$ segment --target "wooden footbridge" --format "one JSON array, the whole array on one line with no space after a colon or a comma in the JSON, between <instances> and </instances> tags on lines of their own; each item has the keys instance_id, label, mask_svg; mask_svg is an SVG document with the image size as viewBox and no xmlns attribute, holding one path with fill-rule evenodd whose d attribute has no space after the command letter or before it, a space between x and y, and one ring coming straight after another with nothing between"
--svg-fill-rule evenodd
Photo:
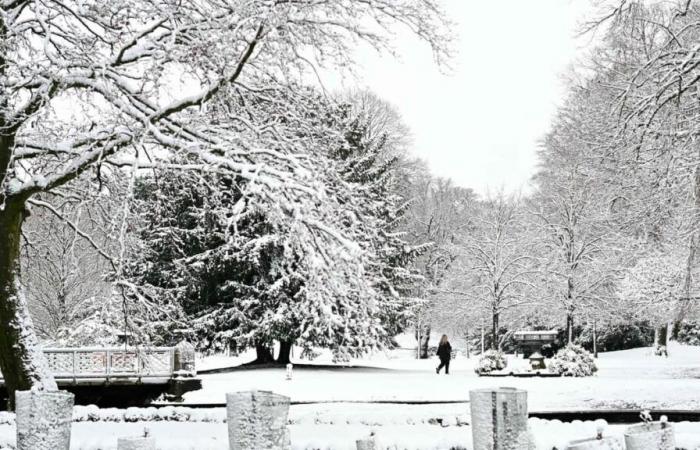
<instances>
[{"instance_id":1,"label":"wooden footbridge","mask_svg":"<svg viewBox=\"0 0 700 450\"><path fill-rule=\"evenodd\" d=\"M161 395L176 401L186 392L201 388L201 381L197 376L194 361L194 349L189 343L183 342L174 347L68 348L45 348L44 353L50 369L53 373L59 388L68 390L76 394L76 403L96 403L101 406L127 406L144 404ZM4 392L4 383L0 372L0 397Z\"/></svg>"}]
</instances>

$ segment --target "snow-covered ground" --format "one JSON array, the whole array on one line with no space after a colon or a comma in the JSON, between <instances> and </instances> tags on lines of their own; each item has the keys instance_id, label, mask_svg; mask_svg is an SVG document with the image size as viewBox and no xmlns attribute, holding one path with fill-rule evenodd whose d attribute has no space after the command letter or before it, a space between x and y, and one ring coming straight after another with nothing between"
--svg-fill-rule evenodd
<instances>
[{"instance_id":1,"label":"snow-covered ground","mask_svg":"<svg viewBox=\"0 0 700 450\"><path fill-rule=\"evenodd\" d=\"M311 361L298 361L311 366L295 368L292 380L286 380L284 368L260 369L238 368L226 373L202 375L203 390L186 394L186 403L224 403L226 392L254 389L265 389L288 395L295 401L316 401L324 403L298 404L290 408L290 427L293 449L354 449L356 440L374 433L382 449L431 450L457 448L471 449L471 435L468 399L469 390L482 387L514 386L528 390L530 410L567 410L628 407L633 408L697 409L700 404L700 347L672 345L669 358L654 357L648 348L601 354L598 360L599 372L595 377L582 379L562 378L492 378L475 376L473 369L476 359L466 359L462 354L453 362L450 376L434 374L435 360L416 360L411 350L397 350L354 361L344 367L333 365L328 354ZM92 407L77 407L74 416L72 449L115 449L117 437L141 434L145 426L156 438L159 449L228 449L225 409L139 408L102 410ZM595 436L595 424L591 422L561 423L530 418L530 425L540 450L563 449L567 441ZM677 447L692 450L700 447L700 423L676 423ZM252 356L248 354L233 358L218 356L199 360L198 369L235 366L247 362ZM11 448L14 443L14 420L11 414L0 414L0 448ZM464 400L460 403L419 405L367 403L372 400ZM625 427L621 425L609 425L605 434L621 438ZM510 364L523 364L522 360L511 360Z\"/></svg>"},{"instance_id":2,"label":"snow-covered ground","mask_svg":"<svg viewBox=\"0 0 700 450\"><path fill-rule=\"evenodd\" d=\"M368 425L353 422L332 424L303 421L289 426L293 450L355 450L355 441L366 437L373 431L380 449L401 450L448 450L454 448L472 450L470 426L444 426L419 423ZM71 450L115 450L118 437L140 435L146 427L155 438L158 450L228 450L227 429L225 422L80 422L73 424ZM570 440L595 437L596 426L594 422L578 422L566 423L536 419L529 419L529 425L535 437L537 450L563 450ZM700 447L700 424L683 422L674 425L676 433L676 444L678 448L692 450ZM14 425L0 425L0 449L14 449ZM604 435L616 437L621 440L625 429L624 425L609 425Z\"/></svg>"},{"instance_id":3,"label":"snow-covered ground","mask_svg":"<svg viewBox=\"0 0 700 450\"><path fill-rule=\"evenodd\" d=\"M223 373L201 375L204 389L186 394L185 403L216 403L225 402L225 392L254 389L269 390L289 396L294 401L451 400L467 400L471 389L490 387L511 386L527 390L529 394L529 408L534 411L605 408L700 409L700 347L685 346L672 343L669 358L653 356L650 348L602 353L597 361L599 370L596 376L585 378L554 378L478 377L473 370L476 358L467 359L462 354L452 361L449 376L435 375L436 357L429 360L416 360L409 349L376 354L366 359L351 361L346 368L330 367L330 357L326 354L313 361L296 361L305 364L317 364L321 367L295 368L292 381L286 380L284 368L238 369ZM243 355L236 358L214 357L198 361L198 369L231 366L250 360L253 355ZM510 359L509 367L526 362Z\"/></svg>"}]
</instances>

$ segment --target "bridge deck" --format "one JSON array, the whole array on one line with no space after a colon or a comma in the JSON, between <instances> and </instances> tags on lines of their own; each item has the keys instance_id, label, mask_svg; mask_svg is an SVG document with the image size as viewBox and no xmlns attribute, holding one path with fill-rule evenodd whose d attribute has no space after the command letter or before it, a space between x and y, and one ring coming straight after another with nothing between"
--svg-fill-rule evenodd
<instances>
[{"instance_id":1,"label":"bridge deck","mask_svg":"<svg viewBox=\"0 0 700 450\"><path fill-rule=\"evenodd\" d=\"M167 347L157 347L155 348L45 348L44 352L49 365L59 386L76 385L134 384L166 384L175 376L175 348ZM4 384L1 372L0 374L0 385Z\"/></svg>"}]
</instances>

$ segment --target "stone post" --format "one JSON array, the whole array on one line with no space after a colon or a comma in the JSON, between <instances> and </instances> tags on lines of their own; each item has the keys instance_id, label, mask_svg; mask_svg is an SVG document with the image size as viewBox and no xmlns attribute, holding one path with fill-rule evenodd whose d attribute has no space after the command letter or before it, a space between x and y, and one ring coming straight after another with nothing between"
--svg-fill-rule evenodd
<instances>
[{"instance_id":1,"label":"stone post","mask_svg":"<svg viewBox=\"0 0 700 450\"><path fill-rule=\"evenodd\" d=\"M74 399L74 394L63 391L19 391L15 392L16 418L17 450L68 450L70 446Z\"/></svg>"},{"instance_id":2,"label":"stone post","mask_svg":"<svg viewBox=\"0 0 700 450\"><path fill-rule=\"evenodd\" d=\"M182 401L185 393L191 391L201 389L201 379L196 377L195 356L195 347L184 339L174 348L173 361L173 377L169 381L166 396L170 401Z\"/></svg>"},{"instance_id":3,"label":"stone post","mask_svg":"<svg viewBox=\"0 0 700 450\"><path fill-rule=\"evenodd\" d=\"M675 450L675 438L673 426L665 421L663 416L660 422L643 423L631 426L627 428L624 434L626 450Z\"/></svg>"},{"instance_id":4,"label":"stone post","mask_svg":"<svg viewBox=\"0 0 700 450\"><path fill-rule=\"evenodd\" d=\"M280 395L267 391L256 391L233 392L226 394L227 406L227 418L229 437L229 449L234 450L257 450L261 449L274 450L290 450L291 444L287 424L290 402L288 397Z\"/></svg>"},{"instance_id":5,"label":"stone post","mask_svg":"<svg viewBox=\"0 0 700 450\"><path fill-rule=\"evenodd\" d=\"M527 425L528 414L527 409L527 391L512 388L499 388L495 389L482 389L470 391L470 403L473 444L473 450L528 450L530 446L530 440Z\"/></svg>"}]
</instances>

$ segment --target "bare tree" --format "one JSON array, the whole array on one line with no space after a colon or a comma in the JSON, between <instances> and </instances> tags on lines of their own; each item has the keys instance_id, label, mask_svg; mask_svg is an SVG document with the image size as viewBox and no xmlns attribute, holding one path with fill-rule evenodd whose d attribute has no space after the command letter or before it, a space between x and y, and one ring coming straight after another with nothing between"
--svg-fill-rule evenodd
<instances>
[{"instance_id":1,"label":"bare tree","mask_svg":"<svg viewBox=\"0 0 700 450\"><path fill-rule=\"evenodd\" d=\"M472 190L454 186L450 180L430 177L425 170L417 172L410 190L411 200L407 230L412 242L426 244L426 249L416 261L417 268L423 274L425 282L419 295L423 300L415 312L415 321L416 335L419 341L418 358L427 358L431 325L432 303L442 286L448 273L458 256L455 244L460 233L471 225L466 215L475 201L475 195Z\"/></svg>"},{"instance_id":2,"label":"bare tree","mask_svg":"<svg viewBox=\"0 0 700 450\"><path fill-rule=\"evenodd\" d=\"M499 333L503 312L527 305L531 300L527 294L533 276L538 268L532 252L532 239L528 238L523 209L519 197L507 196L502 192L481 202L472 212L474 225L472 229L461 234L457 246L460 250L458 262L450 274L450 280L445 290L446 294L461 297L466 304L463 308L470 309L475 304L479 305L479 309L490 317L491 325L491 345L493 349L500 349L503 342Z\"/></svg>"},{"instance_id":3,"label":"bare tree","mask_svg":"<svg viewBox=\"0 0 700 450\"><path fill-rule=\"evenodd\" d=\"M106 277L111 271L110 261L100 254L87 240L80 236L79 231L87 233L105 249L110 250L107 236L102 233L104 229L92 221L102 219L96 211L90 211L86 204L84 208L67 205L63 211L52 211L45 208L36 208L24 226L24 234L22 282L25 287L30 311L37 331L40 337L51 342L59 342L67 329L76 328L83 318L89 302L98 301L111 295L112 288Z\"/></svg>"}]
</instances>

